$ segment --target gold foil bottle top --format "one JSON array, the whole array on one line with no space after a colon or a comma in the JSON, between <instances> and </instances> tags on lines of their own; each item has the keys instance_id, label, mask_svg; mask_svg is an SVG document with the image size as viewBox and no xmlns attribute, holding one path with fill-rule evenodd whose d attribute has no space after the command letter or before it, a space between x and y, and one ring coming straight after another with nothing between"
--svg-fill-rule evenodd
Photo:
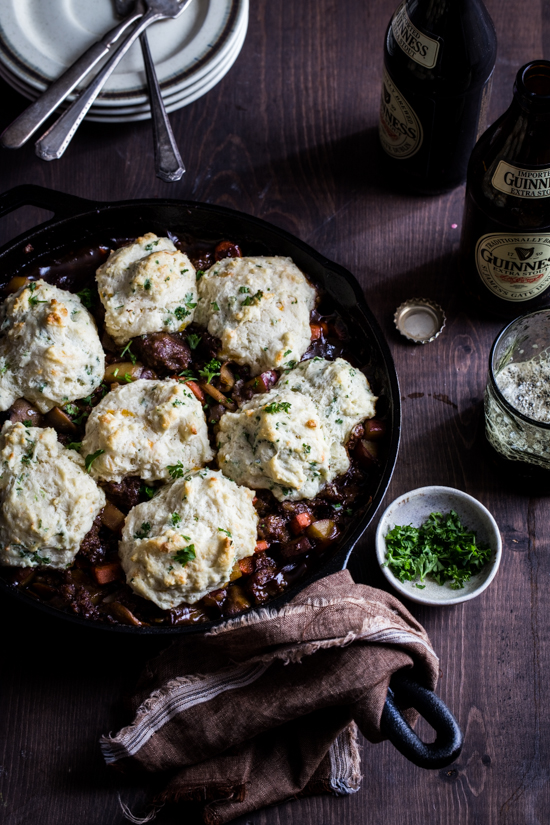
<instances>
[{"instance_id":1,"label":"gold foil bottle top","mask_svg":"<svg viewBox=\"0 0 550 825\"><path fill-rule=\"evenodd\" d=\"M395 325L400 334L412 342L423 344L433 341L441 332L445 326L446 318L444 311L437 303L423 298L414 298L406 301L398 307L394 315Z\"/></svg>"}]
</instances>

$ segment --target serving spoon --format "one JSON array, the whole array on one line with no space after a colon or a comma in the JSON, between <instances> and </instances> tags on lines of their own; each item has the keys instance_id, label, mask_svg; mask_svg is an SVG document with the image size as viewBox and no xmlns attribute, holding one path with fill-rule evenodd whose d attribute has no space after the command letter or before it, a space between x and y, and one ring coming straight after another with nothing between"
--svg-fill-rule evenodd
<instances>
[{"instance_id":1,"label":"serving spoon","mask_svg":"<svg viewBox=\"0 0 550 825\"><path fill-rule=\"evenodd\" d=\"M36 154L44 160L52 160L60 158L68 146L78 127L84 118L106 81L127 52L132 44L149 25L162 19L177 18L185 10L192 0L144 0L147 10L128 36L113 52L111 56L86 89L84 89L66 110L39 140L35 144Z\"/></svg>"},{"instance_id":2,"label":"serving spoon","mask_svg":"<svg viewBox=\"0 0 550 825\"><path fill-rule=\"evenodd\" d=\"M146 32L144 31L140 36L140 42L145 66L151 109L154 147L155 169L156 175L164 181L169 182L180 180L185 170L169 120L162 96ZM119 17L127 18L135 7L139 10L144 11L143 0L115 0L115 8Z\"/></svg>"}]
</instances>

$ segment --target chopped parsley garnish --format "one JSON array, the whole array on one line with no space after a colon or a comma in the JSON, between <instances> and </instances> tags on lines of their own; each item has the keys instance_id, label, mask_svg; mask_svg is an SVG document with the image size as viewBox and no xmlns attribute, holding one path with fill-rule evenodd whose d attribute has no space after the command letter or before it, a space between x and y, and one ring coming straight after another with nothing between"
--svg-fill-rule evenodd
<instances>
[{"instance_id":1,"label":"chopped parsley garnish","mask_svg":"<svg viewBox=\"0 0 550 825\"><path fill-rule=\"evenodd\" d=\"M218 311L221 309L216 301L212 301L214 302L211 302L211 307L212 305L213 310Z\"/></svg>"},{"instance_id":2,"label":"chopped parsley garnish","mask_svg":"<svg viewBox=\"0 0 550 825\"><path fill-rule=\"evenodd\" d=\"M77 296L85 307L89 309L92 308L96 298L96 294L94 289L87 287L76 293Z\"/></svg>"},{"instance_id":3,"label":"chopped parsley garnish","mask_svg":"<svg viewBox=\"0 0 550 825\"><path fill-rule=\"evenodd\" d=\"M69 403L65 405L64 410L71 416L77 416L79 413L79 409L74 404L70 403Z\"/></svg>"},{"instance_id":4,"label":"chopped parsley garnish","mask_svg":"<svg viewBox=\"0 0 550 825\"><path fill-rule=\"evenodd\" d=\"M152 252L154 247L158 245L160 239L155 240L157 241L153 241L149 243L145 246L145 251Z\"/></svg>"},{"instance_id":5,"label":"chopped parsley garnish","mask_svg":"<svg viewBox=\"0 0 550 825\"><path fill-rule=\"evenodd\" d=\"M282 412L288 413L291 408L290 402L273 402L264 407L264 411L272 414Z\"/></svg>"},{"instance_id":6,"label":"chopped parsley garnish","mask_svg":"<svg viewBox=\"0 0 550 825\"><path fill-rule=\"evenodd\" d=\"M138 358L133 354L131 350L132 340L130 340L121 352L119 357L123 357L126 353L127 354L132 364L135 365Z\"/></svg>"},{"instance_id":7,"label":"chopped parsley garnish","mask_svg":"<svg viewBox=\"0 0 550 825\"><path fill-rule=\"evenodd\" d=\"M418 529L410 525L396 526L386 535L386 564L401 582L414 581L417 588L426 587L423 583L427 575L441 586L449 580L451 589L459 589L488 562L491 556L491 548L486 544L477 542L476 534L466 529L455 511L451 510L447 515L434 511Z\"/></svg>"},{"instance_id":8,"label":"chopped parsley garnish","mask_svg":"<svg viewBox=\"0 0 550 825\"><path fill-rule=\"evenodd\" d=\"M284 351L283 357L285 357L290 354L291 354L292 350L291 349Z\"/></svg>"},{"instance_id":9,"label":"chopped parsley garnish","mask_svg":"<svg viewBox=\"0 0 550 825\"><path fill-rule=\"evenodd\" d=\"M191 292L186 294L185 299L185 306L189 309L193 309L197 306L196 302L193 302L193 295Z\"/></svg>"},{"instance_id":10,"label":"chopped parsley garnish","mask_svg":"<svg viewBox=\"0 0 550 825\"><path fill-rule=\"evenodd\" d=\"M70 442L67 446L68 449L71 449L76 451L80 451L82 443L83 442Z\"/></svg>"},{"instance_id":11,"label":"chopped parsley garnish","mask_svg":"<svg viewBox=\"0 0 550 825\"><path fill-rule=\"evenodd\" d=\"M204 368L199 370L199 375L206 380L207 384L211 383L212 379L220 374L221 367L221 363L216 359L212 359L209 363L205 364Z\"/></svg>"},{"instance_id":12,"label":"chopped parsley garnish","mask_svg":"<svg viewBox=\"0 0 550 825\"><path fill-rule=\"evenodd\" d=\"M249 288L245 286L241 286L239 289L239 293L243 294L248 293L250 292Z\"/></svg>"},{"instance_id":13,"label":"chopped parsley garnish","mask_svg":"<svg viewBox=\"0 0 550 825\"><path fill-rule=\"evenodd\" d=\"M143 522L140 529L134 534L134 539L145 539L149 534L151 530L151 524L147 522Z\"/></svg>"},{"instance_id":14,"label":"chopped parsley garnish","mask_svg":"<svg viewBox=\"0 0 550 825\"><path fill-rule=\"evenodd\" d=\"M336 419L336 424L342 424L343 422L343 420L341 419Z\"/></svg>"},{"instance_id":15,"label":"chopped parsley garnish","mask_svg":"<svg viewBox=\"0 0 550 825\"><path fill-rule=\"evenodd\" d=\"M171 521L172 525L176 526L177 525L182 521L182 517L176 512L175 512L171 514Z\"/></svg>"},{"instance_id":16,"label":"chopped parsley garnish","mask_svg":"<svg viewBox=\"0 0 550 825\"><path fill-rule=\"evenodd\" d=\"M149 291L151 288L151 281L150 279L146 279L143 285L145 290ZM158 260L156 263L158 264Z\"/></svg>"},{"instance_id":17,"label":"chopped parsley garnish","mask_svg":"<svg viewBox=\"0 0 550 825\"><path fill-rule=\"evenodd\" d=\"M30 465L32 460L34 448L35 446L35 442L27 442L28 446L27 452L23 455L21 459L22 463L28 466Z\"/></svg>"},{"instance_id":18,"label":"chopped parsley garnish","mask_svg":"<svg viewBox=\"0 0 550 825\"><path fill-rule=\"evenodd\" d=\"M190 315L190 311L188 310L184 307L183 306L179 306L174 310L174 314L177 320L183 321L184 319Z\"/></svg>"},{"instance_id":19,"label":"chopped parsley garnish","mask_svg":"<svg viewBox=\"0 0 550 825\"><path fill-rule=\"evenodd\" d=\"M196 558L196 554L195 549L193 544L191 544L179 550L176 553L173 557L175 561L180 563L183 567L191 560Z\"/></svg>"},{"instance_id":20,"label":"chopped parsley garnish","mask_svg":"<svg viewBox=\"0 0 550 825\"><path fill-rule=\"evenodd\" d=\"M196 281L198 282L204 274L204 271L202 270L197 270L196 273Z\"/></svg>"},{"instance_id":21,"label":"chopped parsley garnish","mask_svg":"<svg viewBox=\"0 0 550 825\"><path fill-rule=\"evenodd\" d=\"M311 452L311 446L305 443L302 445L304 453L307 455Z\"/></svg>"},{"instance_id":22,"label":"chopped parsley garnish","mask_svg":"<svg viewBox=\"0 0 550 825\"><path fill-rule=\"evenodd\" d=\"M290 360L284 364L284 369L285 373L290 371L296 367L297 361L295 360Z\"/></svg>"},{"instance_id":23,"label":"chopped parsley garnish","mask_svg":"<svg viewBox=\"0 0 550 825\"><path fill-rule=\"evenodd\" d=\"M157 488L153 487L150 487L144 484L140 487L140 492L142 495L146 495L149 499L152 499L157 492Z\"/></svg>"},{"instance_id":24,"label":"chopped parsley garnish","mask_svg":"<svg viewBox=\"0 0 550 825\"><path fill-rule=\"evenodd\" d=\"M232 538L232 535L230 531L226 529L218 527L218 531L224 533L230 538Z\"/></svg>"},{"instance_id":25,"label":"chopped parsley garnish","mask_svg":"<svg viewBox=\"0 0 550 825\"><path fill-rule=\"evenodd\" d=\"M187 342L192 350L196 349L201 340L202 336L195 334L192 333L187 335Z\"/></svg>"},{"instance_id":26,"label":"chopped parsley garnish","mask_svg":"<svg viewBox=\"0 0 550 825\"><path fill-rule=\"evenodd\" d=\"M174 479L182 478L184 474L183 466L181 461L174 465L167 465L167 468L171 477Z\"/></svg>"},{"instance_id":27,"label":"chopped parsley garnish","mask_svg":"<svg viewBox=\"0 0 550 825\"><path fill-rule=\"evenodd\" d=\"M98 449L95 453L89 454L85 457L85 467L87 472L89 473L91 468L92 463L100 456L105 452L103 449Z\"/></svg>"},{"instance_id":28,"label":"chopped parsley garnish","mask_svg":"<svg viewBox=\"0 0 550 825\"><path fill-rule=\"evenodd\" d=\"M6 372L9 368L9 364L5 363L0 369L0 375L2 375L6 373Z\"/></svg>"},{"instance_id":29,"label":"chopped parsley garnish","mask_svg":"<svg viewBox=\"0 0 550 825\"><path fill-rule=\"evenodd\" d=\"M263 291L259 290L252 296L248 296L241 302L241 306L250 306L259 302L263 296Z\"/></svg>"},{"instance_id":30,"label":"chopped parsley garnish","mask_svg":"<svg viewBox=\"0 0 550 825\"><path fill-rule=\"evenodd\" d=\"M179 373L177 377L183 378L186 380L195 380L196 378L192 370L188 369L186 369Z\"/></svg>"},{"instance_id":31,"label":"chopped parsley garnish","mask_svg":"<svg viewBox=\"0 0 550 825\"><path fill-rule=\"evenodd\" d=\"M124 379L126 382L127 383L131 383L133 380L132 376L128 373L125 373L124 378Z\"/></svg>"},{"instance_id":32,"label":"chopped parsley garnish","mask_svg":"<svg viewBox=\"0 0 550 825\"><path fill-rule=\"evenodd\" d=\"M42 301L37 298L32 294L29 297L29 304L33 307L40 303L47 303L46 299ZM36 283L32 282L29 286L30 292L33 294L36 289Z\"/></svg>"}]
</instances>

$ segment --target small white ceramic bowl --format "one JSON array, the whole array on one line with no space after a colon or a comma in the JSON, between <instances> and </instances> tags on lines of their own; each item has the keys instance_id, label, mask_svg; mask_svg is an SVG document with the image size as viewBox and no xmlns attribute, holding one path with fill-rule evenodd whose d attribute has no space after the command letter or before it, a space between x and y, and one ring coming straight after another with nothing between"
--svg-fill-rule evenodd
<instances>
[{"instance_id":1,"label":"small white ceramic bowl","mask_svg":"<svg viewBox=\"0 0 550 825\"><path fill-rule=\"evenodd\" d=\"M457 489L440 486L428 486L413 490L394 500L384 512L379 522L376 534L376 553L382 572L391 585L402 595L415 602L427 605L452 605L475 598L489 586L496 574L501 560L502 550L502 541L496 521L486 507L473 497ZM417 588L413 582L401 582L384 563L386 552L385 536L396 525L411 525L418 528L432 512L447 513L454 510L466 528L475 532L478 542L487 543L492 549L491 559L480 572L475 575L459 590L452 589L449 584L440 585L426 577L424 589Z\"/></svg>"}]
</instances>

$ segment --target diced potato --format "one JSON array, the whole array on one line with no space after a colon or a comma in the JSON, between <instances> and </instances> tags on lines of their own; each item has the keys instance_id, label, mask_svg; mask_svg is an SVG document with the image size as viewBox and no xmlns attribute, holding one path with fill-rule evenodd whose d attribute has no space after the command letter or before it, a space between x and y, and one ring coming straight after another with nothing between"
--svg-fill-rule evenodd
<instances>
[{"instance_id":1,"label":"diced potato","mask_svg":"<svg viewBox=\"0 0 550 825\"><path fill-rule=\"evenodd\" d=\"M110 502L108 500L101 514L101 518L103 525L114 532L121 532L125 519L125 515L114 505Z\"/></svg>"},{"instance_id":2,"label":"diced potato","mask_svg":"<svg viewBox=\"0 0 550 825\"><path fill-rule=\"evenodd\" d=\"M239 561L237 560L234 565L232 569L229 581L233 581L241 577L242 577L243 573L240 567Z\"/></svg>"},{"instance_id":3,"label":"diced potato","mask_svg":"<svg viewBox=\"0 0 550 825\"><path fill-rule=\"evenodd\" d=\"M126 382L134 381L139 379L143 370L143 365L137 361L134 365L130 362L116 362L106 367L104 377L105 383L112 384L115 382L123 384Z\"/></svg>"},{"instance_id":4,"label":"diced potato","mask_svg":"<svg viewBox=\"0 0 550 825\"><path fill-rule=\"evenodd\" d=\"M338 531L335 522L330 519L324 519L312 523L306 530L308 537L318 541L332 541L337 535Z\"/></svg>"}]
</instances>

